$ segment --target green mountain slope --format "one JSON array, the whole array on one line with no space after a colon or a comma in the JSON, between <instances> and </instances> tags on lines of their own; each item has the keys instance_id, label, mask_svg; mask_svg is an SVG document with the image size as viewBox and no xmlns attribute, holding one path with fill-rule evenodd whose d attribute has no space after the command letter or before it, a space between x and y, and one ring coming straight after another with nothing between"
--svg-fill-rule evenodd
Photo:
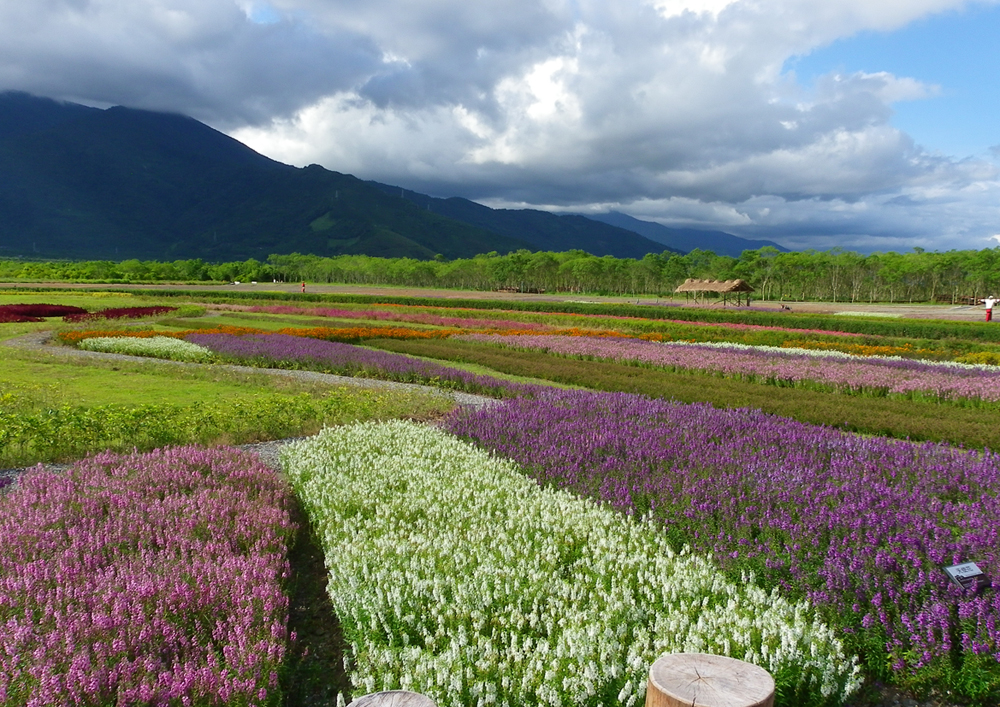
<instances>
[{"instance_id":1,"label":"green mountain slope","mask_svg":"<svg viewBox=\"0 0 1000 707\"><path fill-rule=\"evenodd\" d=\"M270 160L235 140L189 117L120 108L100 110L14 93L0 93L0 257L19 255L54 258L115 258L232 260L294 252L322 255L352 254L428 258L440 253L449 258L532 247L524 240L500 235L425 210L410 201L392 197L353 176L333 172L315 165L299 169Z\"/></svg>"}]
</instances>

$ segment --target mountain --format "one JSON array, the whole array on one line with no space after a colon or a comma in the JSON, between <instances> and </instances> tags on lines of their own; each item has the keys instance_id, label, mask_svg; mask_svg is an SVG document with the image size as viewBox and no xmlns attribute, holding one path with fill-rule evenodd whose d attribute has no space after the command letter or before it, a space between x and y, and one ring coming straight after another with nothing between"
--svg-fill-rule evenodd
<instances>
[{"instance_id":1,"label":"mountain","mask_svg":"<svg viewBox=\"0 0 1000 707\"><path fill-rule=\"evenodd\" d=\"M770 246L787 253L788 249L772 241L744 239L721 231L712 231L684 228L670 228L657 223L640 220L619 212L611 212L603 214L591 215L588 218L634 232L656 242L685 253L695 249L712 251L718 255L739 257L744 250L755 250L766 246Z\"/></svg>"},{"instance_id":2,"label":"mountain","mask_svg":"<svg viewBox=\"0 0 1000 707\"><path fill-rule=\"evenodd\" d=\"M0 258L20 255L44 258L174 259L201 258L208 260L262 259L273 253L357 254L428 259L440 254L452 259L490 251L507 252L532 246L526 240L499 234L431 212L407 200L393 197L355 177L313 165L299 169L270 159L192 118L118 107L101 110L8 91L0 94Z\"/></svg>"},{"instance_id":3,"label":"mountain","mask_svg":"<svg viewBox=\"0 0 1000 707\"><path fill-rule=\"evenodd\" d=\"M641 258L649 253L660 253L664 251L682 252L674 246L667 247L643 234L638 234L635 230L601 222L577 215L559 215L543 211L526 209L520 210L494 209L463 198L437 198L391 185L369 182L373 186L387 194L406 199L430 212L472 225L502 236L522 239L530 243L533 250L562 252L577 249L599 256L610 255L621 258Z\"/></svg>"}]
</instances>

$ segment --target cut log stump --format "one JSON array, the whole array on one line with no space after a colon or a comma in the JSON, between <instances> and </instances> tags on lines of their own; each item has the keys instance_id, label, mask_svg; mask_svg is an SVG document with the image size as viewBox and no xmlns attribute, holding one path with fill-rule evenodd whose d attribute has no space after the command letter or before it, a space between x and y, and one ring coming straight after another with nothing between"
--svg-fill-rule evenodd
<instances>
[{"instance_id":1,"label":"cut log stump","mask_svg":"<svg viewBox=\"0 0 1000 707\"><path fill-rule=\"evenodd\" d=\"M423 694L402 690L393 690L369 694L354 700L349 707L436 707L435 702Z\"/></svg>"},{"instance_id":2,"label":"cut log stump","mask_svg":"<svg viewBox=\"0 0 1000 707\"><path fill-rule=\"evenodd\" d=\"M728 657L708 654L682 653L665 655L656 660L650 670L645 707L773 707L775 684L770 674L760 667Z\"/></svg>"}]
</instances>

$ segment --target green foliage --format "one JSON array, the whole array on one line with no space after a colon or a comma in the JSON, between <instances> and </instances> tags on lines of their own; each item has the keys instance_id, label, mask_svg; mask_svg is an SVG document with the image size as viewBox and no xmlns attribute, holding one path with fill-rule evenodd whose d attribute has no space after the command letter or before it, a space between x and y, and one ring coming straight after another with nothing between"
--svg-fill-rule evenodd
<instances>
[{"instance_id":1,"label":"green foliage","mask_svg":"<svg viewBox=\"0 0 1000 707\"><path fill-rule=\"evenodd\" d=\"M865 255L843 251L782 253L771 247L745 251L739 259L698 250L682 255L668 252L647 254L642 258L598 257L579 249L561 252L518 250L502 255L495 252L457 257L454 249L411 244L397 232L381 227L371 230L366 239L356 235L330 236L338 221L326 213L316 220L327 243L321 251L338 250L343 254L331 256L296 253L270 256L266 263L254 260L208 264L200 260L159 263L155 261L38 262L0 261L0 278L11 280L186 281L190 280L315 282L486 290L506 290L658 296L670 293L687 278L744 279L755 289L754 300L816 300L838 302L933 302L973 306L988 294L1000 294L1000 250L897 253ZM746 311L707 311L707 316L736 317L752 314ZM755 312L782 321L799 317L785 312ZM863 333L875 332L856 318L847 330ZM900 332L909 323L900 321L893 331Z\"/></svg>"},{"instance_id":2,"label":"green foliage","mask_svg":"<svg viewBox=\"0 0 1000 707\"><path fill-rule=\"evenodd\" d=\"M215 445L248 443L314 433L324 426L356 421L442 413L448 405L443 401L413 394L376 392L362 389L336 389L323 396L262 394L230 400L183 406L166 403L131 406L117 404L88 407L65 405L54 408L36 409L35 400L17 392L0 393L0 468L24 466L40 462L71 460L102 450L128 451L134 448L144 451L167 445L196 444Z\"/></svg>"}]
</instances>

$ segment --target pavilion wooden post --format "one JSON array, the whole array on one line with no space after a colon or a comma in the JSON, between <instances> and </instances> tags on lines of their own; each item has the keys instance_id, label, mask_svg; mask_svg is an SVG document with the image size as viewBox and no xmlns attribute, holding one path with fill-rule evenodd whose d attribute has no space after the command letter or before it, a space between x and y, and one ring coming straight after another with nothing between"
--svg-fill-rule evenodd
<instances>
[{"instance_id":1,"label":"pavilion wooden post","mask_svg":"<svg viewBox=\"0 0 1000 707\"><path fill-rule=\"evenodd\" d=\"M393 690L369 694L361 697L351 703L351 707L436 707L436 703L428 697L418 693L402 690Z\"/></svg>"},{"instance_id":2,"label":"pavilion wooden post","mask_svg":"<svg viewBox=\"0 0 1000 707\"><path fill-rule=\"evenodd\" d=\"M775 686L772 676L760 667L725 656L691 653L661 655L650 668L645 707L773 707Z\"/></svg>"}]
</instances>

